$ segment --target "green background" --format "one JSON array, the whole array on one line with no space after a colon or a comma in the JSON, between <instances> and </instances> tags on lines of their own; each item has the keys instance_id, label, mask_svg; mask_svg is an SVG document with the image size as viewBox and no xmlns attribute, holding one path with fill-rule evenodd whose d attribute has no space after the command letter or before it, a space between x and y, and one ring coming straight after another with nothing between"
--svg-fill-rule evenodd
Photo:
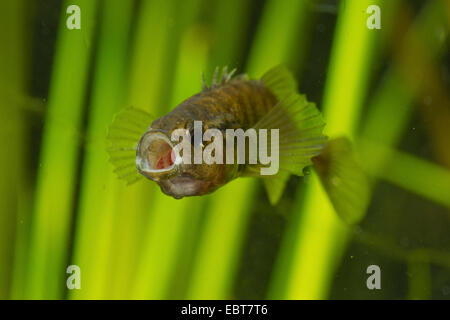
<instances>
[{"instance_id":1,"label":"green background","mask_svg":"<svg viewBox=\"0 0 450 320\"><path fill-rule=\"evenodd\" d=\"M448 299L450 295L450 115L449 34L450 2L445 0L257 0L139 0L83 0L59 1L5 0L0 2L0 150L0 298L7 299L330 299ZM349 136L371 178L371 197L365 217L357 226L348 226L338 218L314 173L292 178L278 206L270 206L261 183L253 179L238 179L211 195L175 200L163 195L155 183L146 180L128 187L114 176L107 154L107 129L115 113L127 106L136 106L160 117L201 88L201 72L210 80L215 67L227 65L256 79L279 62L288 66L299 80L299 89L323 111L329 137ZM81 268L81 290L66 290L66 268L73 263ZM81 7L81 30L66 29L66 8L73 3ZM381 290L366 289L367 268L372 263L381 267ZM374 3L381 8L381 30L366 28L367 7Z\"/></svg>"}]
</instances>

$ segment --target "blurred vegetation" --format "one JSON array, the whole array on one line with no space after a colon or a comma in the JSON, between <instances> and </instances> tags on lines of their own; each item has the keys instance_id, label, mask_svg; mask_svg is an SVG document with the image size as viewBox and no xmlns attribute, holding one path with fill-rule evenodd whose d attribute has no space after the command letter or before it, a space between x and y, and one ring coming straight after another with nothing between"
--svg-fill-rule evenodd
<instances>
[{"instance_id":1,"label":"blurred vegetation","mask_svg":"<svg viewBox=\"0 0 450 320\"><path fill-rule=\"evenodd\" d=\"M228 1L132 0L6 0L0 2L1 67L0 86L1 143L0 218L0 299L185 299L261 299L448 299L450 295L450 112L449 38L450 2L445 0L232 0ZM259 181L239 178L211 195L175 200L162 194L156 184L145 180L128 187L114 175L106 153L106 131L116 112L130 104L160 117L186 98L201 90L201 72L210 79L215 67L227 65L256 78L278 63L287 64L299 81L299 89L324 112L328 136L349 136L371 178L371 200L360 224L351 227L339 220L313 170L302 177L292 177L278 206L271 207ZM66 268L73 263L81 267L82 290L66 290ZM374 3L381 7L382 30L371 30L366 27L366 8ZM382 267L382 290L368 290L366 268L373 263ZM76 3L82 10L81 30L66 29L66 7Z\"/></svg>"}]
</instances>

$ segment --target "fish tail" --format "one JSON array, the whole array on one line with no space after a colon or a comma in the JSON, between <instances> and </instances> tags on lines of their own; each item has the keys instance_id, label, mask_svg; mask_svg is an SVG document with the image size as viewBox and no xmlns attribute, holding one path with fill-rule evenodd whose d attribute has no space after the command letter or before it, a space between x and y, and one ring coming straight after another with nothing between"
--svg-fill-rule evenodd
<instances>
[{"instance_id":1,"label":"fish tail","mask_svg":"<svg viewBox=\"0 0 450 320\"><path fill-rule=\"evenodd\" d=\"M312 158L313 166L318 175L321 182L337 214L348 224L354 224L358 222L363 218L369 202L370 192L370 185L368 176L361 166L357 155L353 148L351 142L346 138L342 137L336 139L330 140L321 154Z\"/></svg>"},{"instance_id":2,"label":"fish tail","mask_svg":"<svg viewBox=\"0 0 450 320\"><path fill-rule=\"evenodd\" d=\"M346 138L339 138L328 141L327 137L322 133L325 123L320 112L313 103L309 102L305 95L298 94L296 81L287 68L281 66L277 66L266 73L261 80L277 98L278 102L274 108L260 120L256 127L261 128L279 128L279 172L273 176L268 176L263 179L270 201L273 205L279 201L290 175L302 176L305 166L313 165L326 192L337 213L346 223L353 224L359 222L364 215L369 201L371 184L368 176L363 169L354 150L350 141Z\"/></svg>"}]
</instances>

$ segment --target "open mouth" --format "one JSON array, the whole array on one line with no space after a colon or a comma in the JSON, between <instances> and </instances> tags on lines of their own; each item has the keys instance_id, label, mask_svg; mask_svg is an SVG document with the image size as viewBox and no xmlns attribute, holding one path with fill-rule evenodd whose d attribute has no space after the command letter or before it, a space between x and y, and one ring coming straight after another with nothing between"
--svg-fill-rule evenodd
<instances>
[{"instance_id":1,"label":"open mouth","mask_svg":"<svg viewBox=\"0 0 450 320\"><path fill-rule=\"evenodd\" d=\"M157 132L149 132L142 138L139 144L136 157L136 165L139 171L144 172L152 173L169 171L175 167L176 159L176 155L171 143L164 134Z\"/></svg>"},{"instance_id":2,"label":"open mouth","mask_svg":"<svg viewBox=\"0 0 450 320\"><path fill-rule=\"evenodd\" d=\"M159 170L170 169L173 165L175 161L175 154L171 146L167 142L162 139L159 139L152 141L148 147L149 151L148 152L148 161L150 165L151 169Z\"/></svg>"}]
</instances>

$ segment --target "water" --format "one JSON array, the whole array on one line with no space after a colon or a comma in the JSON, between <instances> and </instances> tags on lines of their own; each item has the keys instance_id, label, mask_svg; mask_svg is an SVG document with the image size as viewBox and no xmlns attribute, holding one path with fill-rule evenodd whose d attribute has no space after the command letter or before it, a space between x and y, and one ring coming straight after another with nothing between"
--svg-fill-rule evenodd
<instances>
[{"instance_id":1,"label":"water","mask_svg":"<svg viewBox=\"0 0 450 320\"><path fill-rule=\"evenodd\" d=\"M450 292L450 204L448 194L450 187L449 127L448 24L444 1L388 2L381 5L380 29L369 27L366 1L319 1L316 6L307 1L164 1L71 1L79 7L80 21L75 8L66 13L69 3L56 1L5 0L0 6L3 39L1 89L2 149L0 194L0 297L5 299L54 298L138 298L337 299L448 299ZM271 207L262 184L255 179L239 179L208 196L175 200L162 194L156 184L146 180L127 186L116 178L108 161L106 133L115 113L126 106L136 106L160 117L201 88L201 72L210 81L215 66L228 66L256 78L278 63L285 63L296 76L300 90L324 112L327 135L349 137L371 179L371 194L363 219L357 225L349 226L337 216L312 168L302 177L291 177L279 204Z\"/></svg>"}]
</instances>

